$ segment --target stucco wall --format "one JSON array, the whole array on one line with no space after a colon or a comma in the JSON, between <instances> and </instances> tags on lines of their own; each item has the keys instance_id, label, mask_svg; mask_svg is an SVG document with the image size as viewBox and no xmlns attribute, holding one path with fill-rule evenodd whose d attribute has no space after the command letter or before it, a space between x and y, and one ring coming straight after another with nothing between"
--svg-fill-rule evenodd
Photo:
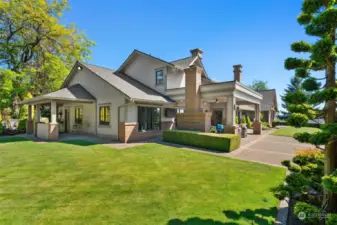
<instances>
[{"instance_id":1,"label":"stucco wall","mask_svg":"<svg viewBox=\"0 0 337 225\"><path fill-rule=\"evenodd\" d=\"M146 56L140 55L138 55L127 68L126 67L125 73L130 76L150 87L160 92L164 93L165 88L165 84L161 85L156 85L156 82L155 71L159 69L163 69L164 74L164 78L167 74L167 71L166 64L164 63Z\"/></svg>"},{"instance_id":2,"label":"stucco wall","mask_svg":"<svg viewBox=\"0 0 337 225\"><path fill-rule=\"evenodd\" d=\"M168 69L167 80L167 89L169 89L185 87L185 75L184 71L173 69Z\"/></svg>"},{"instance_id":3,"label":"stucco wall","mask_svg":"<svg viewBox=\"0 0 337 225\"><path fill-rule=\"evenodd\" d=\"M93 118L96 118L97 130L97 135L107 137L112 139L117 140L118 136L118 106L125 104L125 96L121 93L115 88L85 68L77 73L70 82L69 85L80 84L89 92L96 98L97 103L95 113L92 109L88 109L91 113L87 115L90 117L90 121L93 121ZM100 105L110 105L110 126L99 126L99 116L98 114ZM84 110L82 114L85 114Z\"/></svg>"},{"instance_id":4,"label":"stucco wall","mask_svg":"<svg viewBox=\"0 0 337 225\"><path fill-rule=\"evenodd\" d=\"M49 124L39 123L37 125L37 137L41 139L48 140L49 138Z\"/></svg>"},{"instance_id":5,"label":"stucco wall","mask_svg":"<svg viewBox=\"0 0 337 225\"><path fill-rule=\"evenodd\" d=\"M87 104L77 103L69 103L63 105L63 111L62 116L64 122L65 114L64 109L67 109L69 113L69 120L68 131L71 132L80 132L92 134L96 134L96 103ZM78 128L80 129L74 130L75 118L75 108L82 108L83 112L83 121L82 126ZM65 124L63 123L61 127L62 127L61 131L64 131Z\"/></svg>"}]
</instances>

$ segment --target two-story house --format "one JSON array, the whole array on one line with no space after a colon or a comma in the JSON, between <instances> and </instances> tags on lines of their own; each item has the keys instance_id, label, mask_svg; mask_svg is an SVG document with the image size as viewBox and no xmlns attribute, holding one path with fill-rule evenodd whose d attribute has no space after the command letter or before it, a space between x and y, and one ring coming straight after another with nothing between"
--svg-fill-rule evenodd
<instances>
[{"instance_id":1,"label":"two-story house","mask_svg":"<svg viewBox=\"0 0 337 225\"><path fill-rule=\"evenodd\" d=\"M23 101L19 104L28 104L27 134L33 134L42 139L54 140L58 138L59 132L68 133L75 132L96 135L123 142L137 141L158 136L165 130L174 128L207 131L211 125L219 123L226 124L227 132L232 133L236 132L235 116L239 105L250 105L254 106L256 118L256 132L260 133L259 120L259 112L262 95L248 88L241 83L242 69L241 65L234 66L234 80L223 82L215 82L210 79L202 62L202 56L203 52L199 49L192 49L189 57L173 61L166 61L135 49L119 68L115 70L80 62L76 62L63 84L60 90ZM50 106L51 116L49 123L40 123L40 109L42 105ZM32 110L35 106L35 116L33 121Z\"/></svg>"}]
</instances>

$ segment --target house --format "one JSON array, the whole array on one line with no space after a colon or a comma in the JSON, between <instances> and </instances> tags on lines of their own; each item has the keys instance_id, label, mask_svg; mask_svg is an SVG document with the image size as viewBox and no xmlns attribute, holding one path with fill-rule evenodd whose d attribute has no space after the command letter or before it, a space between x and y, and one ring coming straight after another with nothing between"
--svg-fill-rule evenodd
<instances>
[{"instance_id":1,"label":"house","mask_svg":"<svg viewBox=\"0 0 337 225\"><path fill-rule=\"evenodd\" d=\"M114 70L81 62L76 62L60 89L54 92L22 101L18 104L28 104L28 110L27 133L35 135L40 138L50 140L56 140L60 132L67 133L75 132L95 135L123 142L138 141L154 137L160 136L163 130L178 128L191 130L208 131L212 125L219 123L226 124L226 133L237 133L235 119L237 112L236 107L242 105L249 105L253 106L255 114L254 132L261 133L260 110L262 95L248 88L241 83L242 65L234 65L234 78L225 82L215 82L210 79L202 62L203 52L199 49L193 49L190 56L173 61L166 61L135 49L118 69ZM42 105L50 107L51 114L50 123L40 123L40 109ZM35 106L35 121L32 120L32 110Z\"/></svg>"},{"instance_id":2,"label":"house","mask_svg":"<svg viewBox=\"0 0 337 225\"><path fill-rule=\"evenodd\" d=\"M265 122L268 122L268 124L272 125L272 123L275 119L277 115L278 109L277 99L276 90L274 89L269 89L271 90L267 90L259 91L259 92L263 97L261 104L261 112L262 116L261 120ZM253 121L255 118L254 109L252 106L246 105L241 107L240 106L240 110L242 115L246 115L249 116Z\"/></svg>"}]
</instances>

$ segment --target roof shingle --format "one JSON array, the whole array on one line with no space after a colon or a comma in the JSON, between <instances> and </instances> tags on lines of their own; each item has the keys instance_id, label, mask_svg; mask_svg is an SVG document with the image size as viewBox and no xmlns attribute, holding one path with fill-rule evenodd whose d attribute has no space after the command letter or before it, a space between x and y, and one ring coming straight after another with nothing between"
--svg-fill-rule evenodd
<instances>
[{"instance_id":1,"label":"roof shingle","mask_svg":"<svg viewBox=\"0 0 337 225\"><path fill-rule=\"evenodd\" d=\"M114 70L106 68L85 63L80 63L82 64L94 73L113 86L126 95L132 99L137 100L152 101L165 102L174 102L170 98L154 90L138 81L131 77L123 73L119 72L115 72Z\"/></svg>"}]
</instances>

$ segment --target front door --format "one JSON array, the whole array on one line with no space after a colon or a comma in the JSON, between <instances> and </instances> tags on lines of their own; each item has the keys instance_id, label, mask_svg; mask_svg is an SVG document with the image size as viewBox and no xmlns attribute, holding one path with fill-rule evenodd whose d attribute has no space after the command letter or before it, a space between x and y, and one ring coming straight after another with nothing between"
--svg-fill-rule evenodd
<instances>
[{"instance_id":1,"label":"front door","mask_svg":"<svg viewBox=\"0 0 337 225\"><path fill-rule=\"evenodd\" d=\"M68 128L69 124L69 113L68 109L65 109L65 115L64 119L65 117L64 124L65 127L64 128L65 133L68 133L69 132Z\"/></svg>"},{"instance_id":2,"label":"front door","mask_svg":"<svg viewBox=\"0 0 337 225\"><path fill-rule=\"evenodd\" d=\"M222 111L213 111L212 114L211 124L212 126L216 126L218 124L222 124Z\"/></svg>"}]
</instances>

